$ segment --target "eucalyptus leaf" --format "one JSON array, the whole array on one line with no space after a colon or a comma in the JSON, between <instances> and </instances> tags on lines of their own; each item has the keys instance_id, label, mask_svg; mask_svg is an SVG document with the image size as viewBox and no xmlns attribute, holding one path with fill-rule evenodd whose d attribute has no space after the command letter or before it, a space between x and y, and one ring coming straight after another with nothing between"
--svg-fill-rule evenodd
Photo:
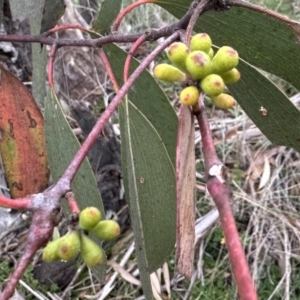
<instances>
[{"instance_id":1,"label":"eucalyptus leaf","mask_svg":"<svg viewBox=\"0 0 300 300\"><path fill-rule=\"evenodd\" d=\"M117 16L120 10L122 5L122 1L120 0L103 0L105 1L101 1L99 14L98 15L97 19L94 21L93 26L93 30L103 35L107 34L110 32L110 28L113 22Z\"/></svg>"},{"instance_id":2,"label":"eucalyptus leaf","mask_svg":"<svg viewBox=\"0 0 300 300\"><path fill-rule=\"evenodd\" d=\"M76 137L73 133L64 115L59 102L54 92L50 89L48 92L45 102L45 130L46 146L48 155L50 171L54 182L59 180L79 149L80 145ZM77 203L81 209L90 206L95 206L99 208L102 216L105 216L101 195L98 190L96 180L89 163L87 159L85 159L80 168L72 183L72 189L75 195ZM105 266L102 265L93 269L99 279L103 278L105 271ZM68 214L70 209L64 204L64 212ZM100 241L95 239L96 242L100 244Z\"/></svg>"},{"instance_id":3,"label":"eucalyptus leaf","mask_svg":"<svg viewBox=\"0 0 300 300\"><path fill-rule=\"evenodd\" d=\"M300 123L300 112L286 96L269 80L258 70L252 66L242 61L241 61L238 67L242 75L240 81L234 84L228 86L231 92L246 113L252 120L268 138L273 143L279 145L284 145L295 148L296 150L300 152L300 137L299 133ZM265 115L260 111L261 107L267 110L267 114Z\"/></svg>"},{"instance_id":4,"label":"eucalyptus leaf","mask_svg":"<svg viewBox=\"0 0 300 300\"><path fill-rule=\"evenodd\" d=\"M150 280L150 274L163 264L174 249L175 239L176 211L175 188L175 154L177 130L177 117L167 98L149 72L144 72L135 83L128 96L121 104L119 108L122 147L122 167L126 194L126 198L129 203L132 224L135 236L137 257L144 291L146 298L152 295ZM113 45L108 45L104 48L117 78L121 83L125 56L124 51ZM139 64L133 61L131 72Z\"/></svg>"},{"instance_id":5,"label":"eucalyptus leaf","mask_svg":"<svg viewBox=\"0 0 300 300\"><path fill-rule=\"evenodd\" d=\"M73 133L64 115L59 102L54 92L50 89L47 95L45 103L45 131L47 151L49 156L49 161L51 173L54 182L58 181L79 149L80 145L77 138ZM72 184L72 188L75 194L77 202L78 202L80 209L90 206L96 206L100 209L103 216L105 215L101 198L93 172L87 159L85 159Z\"/></svg>"},{"instance_id":6,"label":"eucalyptus leaf","mask_svg":"<svg viewBox=\"0 0 300 300\"><path fill-rule=\"evenodd\" d=\"M61 18L64 13L65 9L64 1L62 0L44 0L45 2L43 9L43 17L41 23L41 28L40 33L46 32L54 27L59 19Z\"/></svg>"},{"instance_id":7,"label":"eucalyptus leaf","mask_svg":"<svg viewBox=\"0 0 300 300\"><path fill-rule=\"evenodd\" d=\"M3 21L3 14L4 4L4 0L0 0L0 23L4 22Z\"/></svg>"},{"instance_id":8,"label":"eucalyptus leaf","mask_svg":"<svg viewBox=\"0 0 300 300\"><path fill-rule=\"evenodd\" d=\"M34 43L31 45L32 49L32 89L32 94L35 100L39 105L41 107L43 107L46 94L46 74L47 56L47 52L46 47L41 48L41 44ZM42 14L41 13L35 17L29 19L30 27L30 32L32 35L36 35L40 33Z\"/></svg>"}]
</instances>

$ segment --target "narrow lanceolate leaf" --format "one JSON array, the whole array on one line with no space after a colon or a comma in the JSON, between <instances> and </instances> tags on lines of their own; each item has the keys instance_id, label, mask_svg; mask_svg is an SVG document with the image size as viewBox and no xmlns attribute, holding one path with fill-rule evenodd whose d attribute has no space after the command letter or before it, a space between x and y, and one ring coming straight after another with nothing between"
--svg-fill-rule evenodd
<instances>
[{"instance_id":1,"label":"narrow lanceolate leaf","mask_svg":"<svg viewBox=\"0 0 300 300\"><path fill-rule=\"evenodd\" d=\"M0 0L0 20L1 24L3 21L3 10L4 0Z\"/></svg>"},{"instance_id":2,"label":"narrow lanceolate leaf","mask_svg":"<svg viewBox=\"0 0 300 300\"><path fill-rule=\"evenodd\" d=\"M174 242L175 217L174 172L173 166L160 137L153 126L135 105L127 99L121 104L120 111L120 120L122 124L122 147L125 147L122 159L122 166L126 166L123 175L126 179L126 196L129 201L132 223L136 241L136 249L138 260L141 279L143 285L144 293L149 295L151 291L149 283L149 275L166 261L173 249L175 241ZM171 195L174 199L170 199Z\"/></svg>"},{"instance_id":3,"label":"narrow lanceolate leaf","mask_svg":"<svg viewBox=\"0 0 300 300\"><path fill-rule=\"evenodd\" d=\"M181 104L179 115L176 161L176 179L177 201L177 217L176 240L176 272L185 276L190 279L194 270L193 263L194 258L195 226L195 156L194 133L194 119L189 107Z\"/></svg>"},{"instance_id":4,"label":"narrow lanceolate leaf","mask_svg":"<svg viewBox=\"0 0 300 300\"><path fill-rule=\"evenodd\" d=\"M55 94L52 90L49 90L45 103L45 121L46 143L49 159L49 164L53 180L56 181L60 178L77 152L80 146L80 144L70 127L64 115L59 102ZM101 198L93 172L87 159L85 159L74 180L72 186L74 192L80 208L82 209L89 206L95 206L100 209L102 216L105 216Z\"/></svg>"},{"instance_id":5,"label":"narrow lanceolate leaf","mask_svg":"<svg viewBox=\"0 0 300 300\"><path fill-rule=\"evenodd\" d=\"M231 93L246 113L272 143L279 145L286 145L300 151L300 139L299 135L300 121L300 112L286 96L269 80L255 68L242 61L239 64L239 70L241 73L241 79L236 83L228 86ZM265 112L262 111L263 108Z\"/></svg>"},{"instance_id":6,"label":"narrow lanceolate leaf","mask_svg":"<svg viewBox=\"0 0 300 300\"><path fill-rule=\"evenodd\" d=\"M32 94L36 102L42 107L44 107L44 102L46 94L46 78L47 52L46 47L41 48L40 44L33 43L31 46L32 52L32 90ZM32 35L36 35L40 33L42 14L41 12L39 15L34 18L30 18L29 22L30 26L30 32Z\"/></svg>"},{"instance_id":7,"label":"narrow lanceolate leaf","mask_svg":"<svg viewBox=\"0 0 300 300\"><path fill-rule=\"evenodd\" d=\"M42 33L47 31L54 27L59 19L61 18L64 13L65 9L64 1L62 0L45 0L44 6L42 11L43 13L43 17L41 23L41 28L40 32Z\"/></svg>"},{"instance_id":8,"label":"narrow lanceolate leaf","mask_svg":"<svg viewBox=\"0 0 300 300\"><path fill-rule=\"evenodd\" d=\"M35 101L25 86L12 74L0 65L0 83L1 87L0 92L0 128L1 132L0 149L5 171L5 175L13 198L23 197L29 194L41 192L47 187L49 175L48 164L44 135L44 122L43 117Z\"/></svg>"},{"instance_id":9,"label":"narrow lanceolate leaf","mask_svg":"<svg viewBox=\"0 0 300 300\"><path fill-rule=\"evenodd\" d=\"M101 34L107 34L110 32L110 28L112 24L119 12L121 8L122 2L121 0L102 0L100 1L98 0L100 7L99 15L93 24L93 30Z\"/></svg>"},{"instance_id":10,"label":"narrow lanceolate leaf","mask_svg":"<svg viewBox=\"0 0 300 300\"><path fill-rule=\"evenodd\" d=\"M129 204L131 217L136 243L136 250L141 279L146 299L151 299L152 295L150 274L164 263L174 249L175 241L176 208L175 193L175 153L177 129L177 117L168 100L153 78L148 72L144 72L135 83L128 96L121 104L119 108L121 132L122 152L122 166L126 197ZM124 51L114 45L108 45L104 48L117 78L121 83L125 56ZM133 61L131 72L137 67L138 63Z\"/></svg>"},{"instance_id":11,"label":"narrow lanceolate leaf","mask_svg":"<svg viewBox=\"0 0 300 300\"><path fill-rule=\"evenodd\" d=\"M76 137L73 133L63 113L59 102L54 92L50 88L45 101L45 123L46 143L49 160L49 165L54 182L56 182L62 175L78 150L80 145ZM72 184L72 189L74 193L80 209L90 206L95 206L100 209L102 216L105 216L102 200L98 190L96 181L90 165L87 159L85 159ZM102 277L106 267L102 265L94 268L93 269L98 277ZM68 213L69 209L64 205L63 207L65 212Z\"/></svg>"}]
</instances>

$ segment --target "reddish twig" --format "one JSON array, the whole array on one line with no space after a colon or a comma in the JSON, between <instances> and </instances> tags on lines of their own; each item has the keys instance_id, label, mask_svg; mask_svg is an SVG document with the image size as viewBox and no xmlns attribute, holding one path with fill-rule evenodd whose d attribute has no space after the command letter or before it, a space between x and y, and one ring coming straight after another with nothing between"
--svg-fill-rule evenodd
<instances>
[{"instance_id":1,"label":"reddish twig","mask_svg":"<svg viewBox=\"0 0 300 300\"><path fill-rule=\"evenodd\" d=\"M49 58L47 68L48 77L49 87L53 89L54 90L53 72L54 68L55 56L57 50L57 46L55 43L51 48L51 50L49 54Z\"/></svg>"},{"instance_id":2,"label":"reddish twig","mask_svg":"<svg viewBox=\"0 0 300 300\"><path fill-rule=\"evenodd\" d=\"M67 192L65 196L66 200L68 201L68 205L71 212L72 213L79 213L80 211L80 209L78 205L73 192Z\"/></svg>"},{"instance_id":3,"label":"reddish twig","mask_svg":"<svg viewBox=\"0 0 300 300\"><path fill-rule=\"evenodd\" d=\"M207 6L211 1L211 0L200 1L195 9L191 17L188 25L186 31L185 39L188 46L189 47L191 37L194 27L199 16L205 11Z\"/></svg>"},{"instance_id":4,"label":"reddish twig","mask_svg":"<svg viewBox=\"0 0 300 300\"><path fill-rule=\"evenodd\" d=\"M124 81L125 83L128 79L130 70L130 66L133 56L135 52L140 46L141 45L146 41L146 36L144 35L140 37L139 37L135 43L134 43L130 49L125 61L124 65L124 69L123 74Z\"/></svg>"},{"instance_id":5,"label":"reddish twig","mask_svg":"<svg viewBox=\"0 0 300 300\"><path fill-rule=\"evenodd\" d=\"M17 285L36 252L49 240L52 235L53 229L61 219L58 217L60 194L54 190L48 190L43 193L32 195L32 198L30 202L30 210L34 213L30 228L27 236L26 245L24 252L17 265L1 295L1 300L8 300L12 296Z\"/></svg>"},{"instance_id":6,"label":"reddish twig","mask_svg":"<svg viewBox=\"0 0 300 300\"><path fill-rule=\"evenodd\" d=\"M48 31L42 34L45 36L49 36L50 34L64 30L71 29L78 29L86 32L90 32L90 30L80 25L68 24L64 24L62 25L56 26Z\"/></svg>"},{"instance_id":7,"label":"reddish twig","mask_svg":"<svg viewBox=\"0 0 300 300\"><path fill-rule=\"evenodd\" d=\"M94 47L92 48L100 47L106 44L115 43L130 43L135 41L143 34L132 34L130 35L110 35L96 39L70 39L64 38L56 39L51 37L47 37L43 35L0 35L0 41L21 42L38 43L46 45L52 45L57 44L58 47L68 46L81 47Z\"/></svg>"},{"instance_id":8,"label":"reddish twig","mask_svg":"<svg viewBox=\"0 0 300 300\"><path fill-rule=\"evenodd\" d=\"M26 198L11 199L6 197L2 195L0 195L0 206L3 207L10 208L18 210L24 210L29 208L31 199L30 197Z\"/></svg>"},{"instance_id":9,"label":"reddish twig","mask_svg":"<svg viewBox=\"0 0 300 300\"><path fill-rule=\"evenodd\" d=\"M233 273L238 289L239 296L241 300L254 300L258 299L254 285L251 276L243 248L240 240L231 208L231 192L230 188L226 183L224 179L223 169L223 165L217 156L214 145L206 113L202 102L199 109L194 110L194 113L197 118L199 124L202 140L202 144L205 163L206 181L207 188L215 203L220 215L220 219L225 238Z\"/></svg>"},{"instance_id":10,"label":"reddish twig","mask_svg":"<svg viewBox=\"0 0 300 300\"><path fill-rule=\"evenodd\" d=\"M115 92L118 92L120 89L119 85L114 74L108 59L104 51L102 49L99 51L99 55L102 61L110 79L113 85Z\"/></svg>"},{"instance_id":11,"label":"reddish twig","mask_svg":"<svg viewBox=\"0 0 300 300\"><path fill-rule=\"evenodd\" d=\"M151 3L155 3L156 0L137 0L129 5L120 12L116 18L112 26L111 27L111 31L114 32L118 31L119 26L124 17L135 8L141 5Z\"/></svg>"}]
</instances>

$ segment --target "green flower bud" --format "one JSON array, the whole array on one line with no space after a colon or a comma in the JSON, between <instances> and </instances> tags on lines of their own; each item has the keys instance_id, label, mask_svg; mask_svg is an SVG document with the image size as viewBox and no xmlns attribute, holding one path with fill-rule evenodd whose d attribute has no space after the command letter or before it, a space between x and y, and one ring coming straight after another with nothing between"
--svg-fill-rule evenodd
<instances>
[{"instance_id":1,"label":"green flower bud","mask_svg":"<svg viewBox=\"0 0 300 300\"><path fill-rule=\"evenodd\" d=\"M203 51L207 53L208 54L210 50L212 45L212 41L209 35L205 33L201 33L194 35L191 39L190 43L190 47L191 51Z\"/></svg>"},{"instance_id":2,"label":"green flower bud","mask_svg":"<svg viewBox=\"0 0 300 300\"><path fill-rule=\"evenodd\" d=\"M66 261L68 261L76 257L80 249L80 240L79 231L77 230L73 230L68 232L68 233L57 240L55 241L58 241L58 246L57 253L60 259Z\"/></svg>"},{"instance_id":3,"label":"green flower bud","mask_svg":"<svg viewBox=\"0 0 300 300\"><path fill-rule=\"evenodd\" d=\"M181 82L186 80L186 74L179 70L178 68L168 64L162 63L164 64L159 64L154 68L153 72L155 77L158 79L168 82Z\"/></svg>"},{"instance_id":4,"label":"green flower bud","mask_svg":"<svg viewBox=\"0 0 300 300\"><path fill-rule=\"evenodd\" d=\"M183 104L187 106L193 106L197 104L198 102L199 97L200 93L197 87L193 86L189 86L189 87L184 88L181 92L179 97L182 104Z\"/></svg>"},{"instance_id":5,"label":"green flower bud","mask_svg":"<svg viewBox=\"0 0 300 300\"><path fill-rule=\"evenodd\" d=\"M211 73L211 60L209 56L205 52L201 51L192 51L188 56L186 60L186 66L188 71L194 79L198 80L203 78L209 74Z\"/></svg>"},{"instance_id":6,"label":"green flower bud","mask_svg":"<svg viewBox=\"0 0 300 300\"><path fill-rule=\"evenodd\" d=\"M239 60L239 56L237 51L236 50L232 48L227 46L224 46L219 49L215 55L212 60L212 69L213 73L221 74L226 72L234 68L238 65Z\"/></svg>"},{"instance_id":7,"label":"green flower bud","mask_svg":"<svg viewBox=\"0 0 300 300\"><path fill-rule=\"evenodd\" d=\"M168 47L167 51L167 55L172 64L178 68L183 71L186 71L186 67L185 62L187 57L189 53L188 46L181 42L174 42Z\"/></svg>"},{"instance_id":8,"label":"green flower bud","mask_svg":"<svg viewBox=\"0 0 300 300\"><path fill-rule=\"evenodd\" d=\"M58 250L59 240L53 240L55 241L50 241L43 250L42 257L42 258L44 261L49 263L52 262L59 260L60 258L58 255Z\"/></svg>"},{"instance_id":9,"label":"green flower bud","mask_svg":"<svg viewBox=\"0 0 300 300\"><path fill-rule=\"evenodd\" d=\"M101 239L104 240L110 240L114 239L119 236L121 231L120 228L119 224L113 220L102 220L104 221L100 221L97 226L93 228L92 233L96 235Z\"/></svg>"},{"instance_id":10,"label":"green flower bud","mask_svg":"<svg viewBox=\"0 0 300 300\"><path fill-rule=\"evenodd\" d=\"M79 224L82 229L89 230L91 229L98 224L101 219L101 213L99 209L95 207L87 207L81 211L79 217Z\"/></svg>"},{"instance_id":11,"label":"green flower bud","mask_svg":"<svg viewBox=\"0 0 300 300\"><path fill-rule=\"evenodd\" d=\"M223 109L229 109L233 107L236 103L236 100L230 95L223 93L219 94L221 95L216 96L212 96L211 98L214 103L216 107Z\"/></svg>"},{"instance_id":12,"label":"green flower bud","mask_svg":"<svg viewBox=\"0 0 300 300\"><path fill-rule=\"evenodd\" d=\"M81 255L84 262L88 267L94 267L103 263L105 258L104 252L103 251L100 246L84 234L81 234Z\"/></svg>"},{"instance_id":13,"label":"green flower bud","mask_svg":"<svg viewBox=\"0 0 300 300\"><path fill-rule=\"evenodd\" d=\"M225 85L223 80L222 77L216 74L211 74L207 76L201 81L201 89L209 96L216 96L220 94L224 91Z\"/></svg>"},{"instance_id":14,"label":"green flower bud","mask_svg":"<svg viewBox=\"0 0 300 300\"><path fill-rule=\"evenodd\" d=\"M224 73L220 74L220 75L223 79L225 84L231 84L235 83L240 80L241 75L239 71L235 68L232 69Z\"/></svg>"}]
</instances>

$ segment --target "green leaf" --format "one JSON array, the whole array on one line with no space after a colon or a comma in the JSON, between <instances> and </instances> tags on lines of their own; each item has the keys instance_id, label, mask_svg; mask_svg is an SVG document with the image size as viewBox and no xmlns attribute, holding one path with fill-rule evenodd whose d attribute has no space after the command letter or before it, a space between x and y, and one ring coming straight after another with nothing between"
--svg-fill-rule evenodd
<instances>
[{"instance_id":1,"label":"green leaf","mask_svg":"<svg viewBox=\"0 0 300 300\"><path fill-rule=\"evenodd\" d=\"M38 15L42 12L44 3L44 0L9 0L10 4L10 8L12 15L13 20L17 20L17 18L20 22L28 18L36 17Z\"/></svg>"},{"instance_id":2,"label":"green leaf","mask_svg":"<svg viewBox=\"0 0 300 300\"><path fill-rule=\"evenodd\" d=\"M105 0L101 1L97 1L102 3L99 5L101 5L98 17L97 18L94 22L93 25L93 30L103 35L107 34L110 32L110 28L113 22L117 16L120 10L122 5L122 1L120 0Z\"/></svg>"},{"instance_id":3,"label":"green leaf","mask_svg":"<svg viewBox=\"0 0 300 300\"><path fill-rule=\"evenodd\" d=\"M239 70L242 75L240 81L234 84L228 86L231 92L246 113L265 135L275 144L284 145L295 148L296 150L300 152L300 140L299 136L300 120L300 112L284 94L269 80L251 65L241 61L239 65ZM267 115L265 116L259 111L262 105L267 111Z\"/></svg>"},{"instance_id":4,"label":"green leaf","mask_svg":"<svg viewBox=\"0 0 300 300\"><path fill-rule=\"evenodd\" d=\"M51 89L48 93L45 103L45 128L47 152L48 151L50 168L54 182L58 181L79 149L80 145L76 137L73 133L64 115L59 102L56 96ZM105 215L101 198L93 172L87 159L85 159L73 182L72 187L79 205L80 209L90 206L97 206L101 211L102 215Z\"/></svg>"},{"instance_id":5,"label":"green leaf","mask_svg":"<svg viewBox=\"0 0 300 300\"><path fill-rule=\"evenodd\" d=\"M45 101L45 130L46 144L51 174L54 182L57 182L64 172L79 149L80 145L76 137L73 133L64 115L59 102L54 92L50 88ZM98 190L96 180L89 163L87 159L85 159L72 183L72 189L75 195L77 203L81 209L82 209L88 206L95 206L100 209L102 216L105 216L102 200ZM106 267L102 265L93 269L98 277L102 278ZM69 213L69 208L65 205L63 205L65 213Z\"/></svg>"},{"instance_id":6,"label":"green leaf","mask_svg":"<svg viewBox=\"0 0 300 300\"><path fill-rule=\"evenodd\" d=\"M46 94L46 76L47 56L47 52L46 47L41 48L41 45L36 43L31 44L32 50L32 70L32 94L35 100L39 105L41 107L43 107ZM42 13L41 13L35 17L29 19L30 27L30 33L33 35L38 35L40 32L41 25Z\"/></svg>"},{"instance_id":7,"label":"green leaf","mask_svg":"<svg viewBox=\"0 0 300 300\"><path fill-rule=\"evenodd\" d=\"M195 27L195 32L207 32L211 37L214 44L218 46L227 45L231 46L237 50L242 58L252 64L270 73L277 75L290 83L300 90L299 72L300 58L300 48L293 30L282 22L260 13L243 8L232 7L227 11L223 12L213 11L206 12L204 15L200 16ZM166 3L157 3L179 19L186 13L188 7L192 1L190 0L185 0L181 2L180 7L168 2Z\"/></svg>"},{"instance_id":8,"label":"green leaf","mask_svg":"<svg viewBox=\"0 0 300 300\"><path fill-rule=\"evenodd\" d=\"M45 0L45 2L43 10L43 17L41 23L41 28L40 33L43 33L53 28L64 13L65 9L64 1L62 0Z\"/></svg>"},{"instance_id":9,"label":"green leaf","mask_svg":"<svg viewBox=\"0 0 300 300\"><path fill-rule=\"evenodd\" d=\"M4 4L4 0L0 0L0 23L4 22L3 21L3 14Z\"/></svg>"},{"instance_id":10,"label":"green leaf","mask_svg":"<svg viewBox=\"0 0 300 300\"><path fill-rule=\"evenodd\" d=\"M148 72L144 72L135 83L128 96L121 104L119 108L122 146L122 164L126 198L129 203L133 228L136 242L136 250L143 288L146 295L152 297L149 275L163 263L174 249L175 239L176 211L175 188L175 175L174 171L177 128L177 117L168 100L153 78ZM104 49L111 63L117 79L121 82L125 53L115 45L106 45ZM137 61L132 61L133 68L137 67Z\"/></svg>"}]
</instances>

